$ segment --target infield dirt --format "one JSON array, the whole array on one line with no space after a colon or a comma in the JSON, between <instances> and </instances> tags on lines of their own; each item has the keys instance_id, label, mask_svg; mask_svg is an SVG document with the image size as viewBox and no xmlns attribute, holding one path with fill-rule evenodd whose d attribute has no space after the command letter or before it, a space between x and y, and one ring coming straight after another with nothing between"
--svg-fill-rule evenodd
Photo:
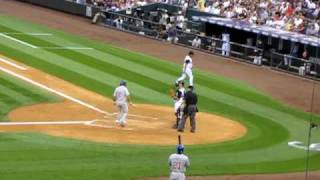
<instances>
[{"instance_id":1,"label":"infield dirt","mask_svg":"<svg viewBox=\"0 0 320 180\"><path fill-rule=\"evenodd\" d=\"M126 128L122 128L116 125L115 121L116 117L116 109L113 105L112 100L100 95L82 88L60 79L30 67L23 71L0 62L0 66L48 87L69 96L87 103L107 112L107 115L71 101L63 99L63 102L33 105L19 108L9 113L8 117L13 122L43 122L41 121L69 122L83 120L88 122L86 124L72 125L74 124L62 125L22 125L0 126L0 131L11 131L15 132L20 131L34 131L41 132L56 136L60 136L100 142L131 144L147 144L168 145L177 143L177 138L172 138L177 136L177 131L171 128L175 121L172 108L162 106L139 104L135 107L130 107L128 119L128 123ZM246 134L246 128L238 122L214 115L201 112L197 114L197 133L191 133L187 131L183 134L183 140L184 144L204 144L213 143L235 139L241 137Z\"/></svg>"}]
</instances>

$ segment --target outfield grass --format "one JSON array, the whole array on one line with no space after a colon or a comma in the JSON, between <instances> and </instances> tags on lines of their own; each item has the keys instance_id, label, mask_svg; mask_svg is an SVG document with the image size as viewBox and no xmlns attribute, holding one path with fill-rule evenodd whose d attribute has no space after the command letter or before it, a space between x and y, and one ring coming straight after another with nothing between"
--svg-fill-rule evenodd
<instances>
[{"instance_id":1,"label":"outfield grass","mask_svg":"<svg viewBox=\"0 0 320 180\"><path fill-rule=\"evenodd\" d=\"M287 141L297 140L305 142L307 136L308 122L310 115L283 105L253 88L245 84L195 69L195 83L200 102L200 110L220 115L243 123L248 129L248 134L243 138L233 141L216 144L188 146L186 150L191 159L192 167L187 174L200 175L252 173L299 171L304 170L306 153L302 150L287 147ZM39 47L56 47L67 46L90 47L94 50L73 50L32 48L0 36L0 53L24 63L108 97L112 95L113 89L121 79L126 79L135 101L140 102L171 106L171 101L167 94L169 89L180 73L181 66L152 57L71 35L5 16L0 16L0 32L37 32L52 33L54 36L42 36L10 35L10 36ZM35 133L30 134L0 133L0 169L1 179L20 179L31 174L31 179L128 179L136 177L167 175L168 171L166 163L168 154L174 151L174 147L136 146L102 144L57 138ZM5 75L0 74L0 105L2 117L12 108L23 105L37 102L52 101L52 97L45 95L41 91L33 90L29 93L19 91L26 89L26 84L20 83ZM310 164L312 169L320 169L320 154L311 153L312 157ZM313 142L320 138L320 131L314 131ZM2 93L9 88L16 90L11 93Z\"/></svg>"},{"instance_id":2,"label":"outfield grass","mask_svg":"<svg viewBox=\"0 0 320 180\"><path fill-rule=\"evenodd\" d=\"M21 106L31 105L33 104L45 102L55 102L59 100L60 99L54 96L53 96L48 93L43 91L39 91L39 90L32 86L3 73L4 72L0 72L0 121L8 121L7 117L6 116L9 111Z\"/></svg>"}]
</instances>

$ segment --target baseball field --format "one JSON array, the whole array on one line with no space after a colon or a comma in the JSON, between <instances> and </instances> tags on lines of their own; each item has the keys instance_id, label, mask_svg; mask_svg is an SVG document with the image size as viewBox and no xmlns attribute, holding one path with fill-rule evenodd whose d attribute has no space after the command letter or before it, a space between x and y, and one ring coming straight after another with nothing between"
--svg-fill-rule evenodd
<instances>
[{"instance_id":1,"label":"baseball field","mask_svg":"<svg viewBox=\"0 0 320 180\"><path fill-rule=\"evenodd\" d=\"M158 176L169 176L167 161L168 156L175 151L177 133L171 127L174 121L172 101L167 92L181 72L181 65L169 62L158 58L89 39L5 15L0 15L0 176L2 180L30 179L34 180L53 179L93 179L97 180L108 179L122 180L127 179L139 179ZM287 142L294 141L307 142L310 114L298 109L290 107L272 98L248 84L198 69L194 69L196 91L199 97L199 106L200 112L197 117L198 128L196 133L192 134L187 131L181 135L186 146L186 154L190 157L191 165L187 172L187 176L207 176L216 175L303 172L306 166L306 150L289 147ZM113 107L111 99L113 91L121 79L127 80L133 100L138 106L130 108L127 128L118 128L114 123L116 109ZM320 170L320 152L310 151L309 170ZM320 129L314 129L311 142L318 143L320 136ZM313 114L312 121L320 123L320 116Z\"/></svg>"}]
</instances>

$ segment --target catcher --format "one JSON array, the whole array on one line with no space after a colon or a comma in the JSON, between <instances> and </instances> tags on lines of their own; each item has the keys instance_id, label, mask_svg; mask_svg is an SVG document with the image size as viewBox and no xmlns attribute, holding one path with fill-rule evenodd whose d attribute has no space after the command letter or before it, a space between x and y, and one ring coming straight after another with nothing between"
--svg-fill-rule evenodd
<instances>
[{"instance_id":1,"label":"catcher","mask_svg":"<svg viewBox=\"0 0 320 180\"><path fill-rule=\"evenodd\" d=\"M174 101L174 110L176 118L176 122L173 126L173 127L175 130L178 126L181 119L183 115L184 103L184 99L185 93L186 91L184 87L184 83L183 81L179 81L176 85L176 90L174 94L172 90L172 95L171 95Z\"/></svg>"}]
</instances>

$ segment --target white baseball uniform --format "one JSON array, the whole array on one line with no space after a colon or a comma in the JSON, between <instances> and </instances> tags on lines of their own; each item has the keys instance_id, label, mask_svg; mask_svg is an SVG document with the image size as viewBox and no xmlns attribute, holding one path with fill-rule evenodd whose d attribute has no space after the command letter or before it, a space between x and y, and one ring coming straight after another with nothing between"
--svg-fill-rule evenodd
<instances>
[{"instance_id":1,"label":"white baseball uniform","mask_svg":"<svg viewBox=\"0 0 320 180\"><path fill-rule=\"evenodd\" d=\"M192 58L188 55L187 55L184 60L183 68L183 72L181 77L177 79L176 83L177 82L182 81L186 78L187 75L189 79L189 85L192 86L193 86L193 78L192 67L193 69Z\"/></svg>"},{"instance_id":2,"label":"white baseball uniform","mask_svg":"<svg viewBox=\"0 0 320 180\"><path fill-rule=\"evenodd\" d=\"M174 153L169 156L169 164L171 172L170 176L170 180L185 180L185 174L186 168L190 166L189 158L185 155L184 154L180 154Z\"/></svg>"},{"instance_id":3,"label":"white baseball uniform","mask_svg":"<svg viewBox=\"0 0 320 180\"><path fill-rule=\"evenodd\" d=\"M120 86L116 88L113 95L115 98L116 105L118 108L119 112L117 120L117 122L122 124L126 123L126 118L128 114L128 109L127 98L130 94L126 86Z\"/></svg>"},{"instance_id":4,"label":"white baseball uniform","mask_svg":"<svg viewBox=\"0 0 320 180\"><path fill-rule=\"evenodd\" d=\"M230 54L230 35L225 33L223 34L222 35L222 43L223 41L222 46L222 55L225 56L229 56Z\"/></svg>"},{"instance_id":5,"label":"white baseball uniform","mask_svg":"<svg viewBox=\"0 0 320 180\"><path fill-rule=\"evenodd\" d=\"M186 91L184 87L181 88L176 91L176 96L175 94L176 99L174 100L175 108L174 107L176 113L177 111L183 102L184 100L184 98Z\"/></svg>"}]
</instances>

